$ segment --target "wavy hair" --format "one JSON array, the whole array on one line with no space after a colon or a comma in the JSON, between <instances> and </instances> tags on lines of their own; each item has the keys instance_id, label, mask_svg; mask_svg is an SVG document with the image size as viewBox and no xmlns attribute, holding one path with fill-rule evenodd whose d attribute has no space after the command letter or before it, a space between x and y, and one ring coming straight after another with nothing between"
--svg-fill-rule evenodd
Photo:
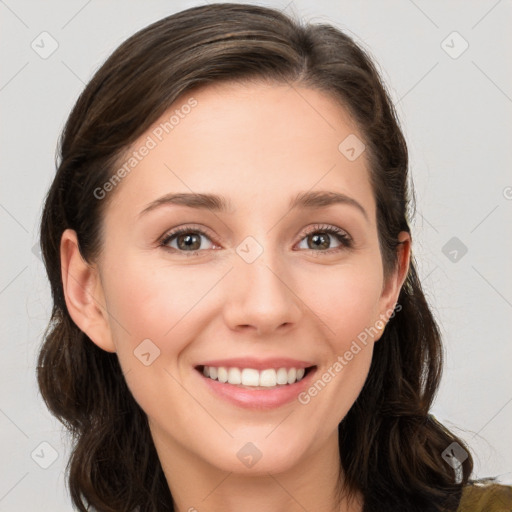
<instances>
[{"instance_id":1,"label":"wavy hair","mask_svg":"<svg viewBox=\"0 0 512 512\"><path fill-rule=\"evenodd\" d=\"M369 54L338 28L325 23L313 24L294 19L275 9L243 4L212 4L183 10L147 26L122 43L93 76L77 100L61 134L56 161L57 172L46 197L40 227L40 245L51 288L53 308L38 359L38 385L49 410L69 429L74 442L67 468L67 481L73 503L79 510L159 512L173 510L172 498L151 437L146 416L134 399L125 382L116 354L100 350L72 320L66 308L61 277L60 240L66 228L76 230L80 252L85 261L93 263L102 249L104 211L114 192L100 202L94 192L112 177L126 150L182 95L200 86L223 81L246 83L262 81L312 88L329 95L346 108L357 124L369 154L371 184L377 206L378 232L385 278L397 265L398 232L410 231L408 219L415 198L408 182L408 151L394 107ZM455 511L474 467L468 447L429 413L441 376L443 354L439 329L423 293L412 256L408 274L399 296L400 312L391 318L374 353L367 380L358 398L339 425L339 452L343 473L337 493L360 491L364 497L364 512ZM442 452L455 441L469 453L457 476L442 457Z\"/></svg>"}]
</instances>

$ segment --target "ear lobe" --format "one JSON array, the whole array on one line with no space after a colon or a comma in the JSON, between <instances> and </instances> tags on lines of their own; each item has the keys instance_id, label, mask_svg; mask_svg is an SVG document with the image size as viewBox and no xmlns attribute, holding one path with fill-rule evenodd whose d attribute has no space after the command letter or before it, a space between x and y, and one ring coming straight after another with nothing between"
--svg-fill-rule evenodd
<instances>
[{"instance_id":1,"label":"ear lobe","mask_svg":"<svg viewBox=\"0 0 512 512\"><path fill-rule=\"evenodd\" d=\"M108 319L108 314L101 284L97 270L84 261L79 251L76 231L67 228L62 234L60 247L61 271L64 295L68 311L75 324L99 347L108 352L116 352L116 348L111 335Z\"/></svg>"}]
</instances>

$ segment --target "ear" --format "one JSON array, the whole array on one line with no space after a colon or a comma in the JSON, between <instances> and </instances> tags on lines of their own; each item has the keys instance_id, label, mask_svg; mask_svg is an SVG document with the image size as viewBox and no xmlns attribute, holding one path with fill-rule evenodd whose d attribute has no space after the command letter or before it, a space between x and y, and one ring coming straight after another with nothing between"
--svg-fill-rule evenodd
<instances>
[{"instance_id":1,"label":"ear","mask_svg":"<svg viewBox=\"0 0 512 512\"><path fill-rule=\"evenodd\" d=\"M68 311L75 324L99 347L108 352L115 352L116 348L112 339L104 295L98 270L85 262L79 251L76 231L67 228L62 234L60 246L61 272L65 300Z\"/></svg>"},{"instance_id":2,"label":"ear","mask_svg":"<svg viewBox=\"0 0 512 512\"><path fill-rule=\"evenodd\" d=\"M398 234L399 245L397 247L397 266L392 273L384 283L381 296L379 303L380 320L384 319L381 323L375 322L379 327L380 334L375 341L379 340L390 316L394 310L402 287L408 274L411 254L411 238L409 232L403 231ZM382 322L384 325L381 330L380 328Z\"/></svg>"}]
</instances>

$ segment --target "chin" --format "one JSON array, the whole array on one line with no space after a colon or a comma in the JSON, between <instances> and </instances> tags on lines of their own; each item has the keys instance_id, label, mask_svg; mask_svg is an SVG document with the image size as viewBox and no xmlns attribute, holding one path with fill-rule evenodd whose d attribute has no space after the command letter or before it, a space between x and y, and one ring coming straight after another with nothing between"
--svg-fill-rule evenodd
<instances>
[{"instance_id":1,"label":"chin","mask_svg":"<svg viewBox=\"0 0 512 512\"><path fill-rule=\"evenodd\" d=\"M207 458L210 463L223 471L244 475L259 476L266 476L270 473L274 474L286 472L299 465L301 458L304 454L304 443L297 445L288 443L284 443L280 440L273 441L265 438L269 433L260 436L261 442L254 438L254 441L235 439L224 449L218 445L214 451L219 453L210 453Z\"/></svg>"}]
</instances>

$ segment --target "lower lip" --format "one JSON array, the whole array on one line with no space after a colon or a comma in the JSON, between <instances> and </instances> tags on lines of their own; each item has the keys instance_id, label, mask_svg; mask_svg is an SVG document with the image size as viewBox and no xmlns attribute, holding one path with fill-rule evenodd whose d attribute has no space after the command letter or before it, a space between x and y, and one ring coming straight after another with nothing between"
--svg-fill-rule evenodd
<instances>
[{"instance_id":1,"label":"lower lip","mask_svg":"<svg viewBox=\"0 0 512 512\"><path fill-rule=\"evenodd\" d=\"M273 409L284 405L296 399L299 394L309 387L312 379L318 368L314 367L299 381L295 383L267 389L252 389L240 387L227 383L223 383L204 376L201 372L195 370L212 392L231 403L239 407L254 409Z\"/></svg>"}]
</instances>

